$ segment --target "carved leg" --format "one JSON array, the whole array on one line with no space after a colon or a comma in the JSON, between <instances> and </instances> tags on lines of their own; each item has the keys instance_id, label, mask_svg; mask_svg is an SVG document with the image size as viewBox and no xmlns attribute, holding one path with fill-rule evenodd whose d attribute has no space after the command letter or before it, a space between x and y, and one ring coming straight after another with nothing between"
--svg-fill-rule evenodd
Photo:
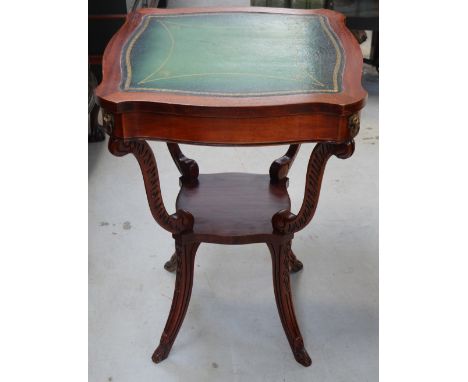
<instances>
[{"instance_id":1,"label":"carved leg","mask_svg":"<svg viewBox=\"0 0 468 382\"><path fill-rule=\"evenodd\" d=\"M147 142L143 140L137 140L127 141L115 138L111 136L109 140L109 150L113 155L122 156L132 153L138 161L142 173L148 201L151 212L157 223L163 228L174 234L191 231L194 223L194 218L189 212L182 210L177 210L175 214L169 215L164 205L161 192L157 164L153 152ZM103 117L105 127L109 127L112 123L112 117L106 114Z\"/></svg>"},{"instance_id":2,"label":"carved leg","mask_svg":"<svg viewBox=\"0 0 468 382\"><path fill-rule=\"evenodd\" d=\"M313 150L310 157L307 170L304 198L300 211L297 215L288 210L283 210L276 213L272 218L272 224L275 232L283 234L293 234L303 229L311 220L315 213L319 198L322 179L327 161L333 155L344 160L353 154L355 145L353 140L350 141L342 144L318 143ZM359 119L357 115L352 117L354 135L356 135L359 128Z\"/></svg>"},{"instance_id":3,"label":"carved leg","mask_svg":"<svg viewBox=\"0 0 468 382\"><path fill-rule=\"evenodd\" d=\"M295 273L303 269L303 265L301 261L297 259L297 258L291 249L288 254L289 260L289 268L290 272Z\"/></svg>"},{"instance_id":4,"label":"carved leg","mask_svg":"<svg viewBox=\"0 0 468 382\"><path fill-rule=\"evenodd\" d=\"M176 240L176 263L177 267L175 289L170 313L159 344L152 357L153 362L158 363L166 359L172 347L183 321L189 304L193 282L194 264L195 255L200 243L195 242L183 243L178 237Z\"/></svg>"},{"instance_id":5,"label":"carved leg","mask_svg":"<svg viewBox=\"0 0 468 382\"><path fill-rule=\"evenodd\" d=\"M275 296L278 310L283 327L289 342L295 358L298 362L304 366L310 366L312 362L305 348L298 324L295 315L290 287L289 270L291 247L291 240L287 241L279 241L267 243L271 254L273 266L273 279Z\"/></svg>"},{"instance_id":6,"label":"carved leg","mask_svg":"<svg viewBox=\"0 0 468 382\"><path fill-rule=\"evenodd\" d=\"M180 149L179 145L174 143L167 143L168 148L172 158L178 169L182 177L182 181L190 182L194 182L197 180L199 173L199 169L198 165L195 160L188 158L184 155Z\"/></svg>"},{"instance_id":7,"label":"carved leg","mask_svg":"<svg viewBox=\"0 0 468 382\"><path fill-rule=\"evenodd\" d=\"M171 257L164 265L164 270L165 268L168 272L172 272L176 271L177 267L177 257L175 252Z\"/></svg>"}]
</instances>

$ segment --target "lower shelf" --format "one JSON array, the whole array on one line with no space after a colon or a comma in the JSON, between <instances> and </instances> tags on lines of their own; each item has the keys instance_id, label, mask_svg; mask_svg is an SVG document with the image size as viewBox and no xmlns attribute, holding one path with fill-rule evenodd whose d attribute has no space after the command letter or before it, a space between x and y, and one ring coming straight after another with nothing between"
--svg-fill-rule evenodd
<instances>
[{"instance_id":1,"label":"lower shelf","mask_svg":"<svg viewBox=\"0 0 468 382\"><path fill-rule=\"evenodd\" d=\"M261 174L233 173L222 173L218 174L200 174L197 185L183 184L179 193L176 204L177 209L183 209L191 213L195 217L194 232L200 241L231 244L244 244L250 242L262 242L273 233L271 218L278 211L284 209L290 209L290 200L287 190L287 181L275 183L270 183L270 176Z\"/></svg>"}]
</instances>

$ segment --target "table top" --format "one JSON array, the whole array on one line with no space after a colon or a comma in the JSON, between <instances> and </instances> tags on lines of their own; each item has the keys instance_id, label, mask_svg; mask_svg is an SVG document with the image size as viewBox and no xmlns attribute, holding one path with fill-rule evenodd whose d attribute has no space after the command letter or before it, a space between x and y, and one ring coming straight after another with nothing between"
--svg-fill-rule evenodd
<instances>
[{"instance_id":1,"label":"table top","mask_svg":"<svg viewBox=\"0 0 468 382\"><path fill-rule=\"evenodd\" d=\"M249 13L208 13L169 15L150 14L143 16L142 23L132 34L123 48L121 56L122 78L120 86L122 91L163 92L197 95L242 97L249 96L282 95L302 93L337 93L341 91L343 64L343 49L330 27L327 18L322 15L288 15Z\"/></svg>"},{"instance_id":2,"label":"table top","mask_svg":"<svg viewBox=\"0 0 468 382\"><path fill-rule=\"evenodd\" d=\"M103 56L103 80L96 91L97 101L108 113L130 113L128 123L141 122L141 118L134 113L155 113L162 115L189 117L208 117L221 119L282 117L323 113L347 116L357 112L364 106L367 94L361 86L362 56L359 45L345 25L343 14L328 10L302 10L254 7L256 8L213 8L141 9L128 15L126 22L109 43ZM153 137L151 132L128 134L124 137L137 136Z\"/></svg>"}]
</instances>

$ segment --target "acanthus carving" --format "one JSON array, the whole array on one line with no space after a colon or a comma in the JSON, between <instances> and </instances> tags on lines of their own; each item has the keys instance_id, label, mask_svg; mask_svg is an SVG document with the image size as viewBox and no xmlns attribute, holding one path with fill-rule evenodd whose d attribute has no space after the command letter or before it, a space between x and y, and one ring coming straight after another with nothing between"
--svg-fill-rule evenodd
<instances>
[{"instance_id":1,"label":"acanthus carving","mask_svg":"<svg viewBox=\"0 0 468 382\"><path fill-rule=\"evenodd\" d=\"M289 146L289 147L285 155L277 159L271 164L269 172L271 180L276 181L286 178L287 175L298 153L301 144L293 144Z\"/></svg>"},{"instance_id":2,"label":"acanthus carving","mask_svg":"<svg viewBox=\"0 0 468 382\"><path fill-rule=\"evenodd\" d=\"M315 212L318 202L323 175L326 164L329 158L334 155L341 159L345 159L351 156L354 151L354 140L342 144L320 143L317 144L311 154L308 165L306 179L305 193L303 203L297 216L288 210L282 210L276 213L272 219L272 224L275 232L283 234L289 233L289 234L297 232L303 229L311 220Z\"/></svg>"},{"instance_id":3,"label":"acanthus carving","mask_svg":"<svg viewBox=\"0 0 468 382\"><path fill-rule=\"evenodd\" d=\"M147 197L151 212L154 218L161 227L175 234L193 230L194 218L189 212L182 210L178 210L175 214L169 215L164 205L161 192L157 166L155 158L151 148L145 140L136 140L126 141L111 137L109 140L109 151L114 155L119 156L123 156L130 153L134 155L138 162L142 172Z\"/></svg>"}]
</instances>

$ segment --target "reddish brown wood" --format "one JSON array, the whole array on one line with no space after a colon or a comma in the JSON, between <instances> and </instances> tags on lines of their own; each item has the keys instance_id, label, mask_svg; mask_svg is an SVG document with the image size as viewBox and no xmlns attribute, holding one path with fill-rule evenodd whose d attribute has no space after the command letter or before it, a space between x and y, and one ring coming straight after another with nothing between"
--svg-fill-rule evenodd
<instances>
[{"instance_id":1,"label":"reddish brown wood","mask_svg":"<svg viewBox=\"0 0 468 382\"><path fill-rule=\"evenodd\" d=\"M177 267L177 257L175 251L174 253L171 257L164 265L164 270L165 268L168 272L172 272L176 271Z\"/></svg>"},{"instance_id":2,"label":"reddish brown wood","mask_svg":"<svg viewBox=\"0 0 468 382\"><path fill-rule=\"evenodd\" d=\"M304 200L297 216L288 210L280 211L273 216L272 223L275 231L282 234L298 232L304 228L311 220L315 212L318 202L323 175L327 161L333 155L343 159L350 157L354 151L354 142L353 140L344 144L330 144L318 143L315 147L311 154L309 161L306 178L306 182Z\"/></svg>"},{"instance_id":3,"label":"reddish brown wood","mask_svg":"<svg viewBox=\"0 0 468 382\"><path fill-rule=\"evenodd\" d=\"M294 161L298 153L300 146L299 144L294 144L289 147L285 155L280 158L276 159L271 165L269 170L270 178L275 181L280 180L286 178L290 168L291 168Z\"/></svg>"},{"instance_id":4,"label":"reddish brown wood","mask_svg":"<svg viewBox=\"0 0 468 382\"><path fill-rule=\"evenodd\" d=\"M293 249L291 249L288 255L289 259L289 266L290 272L295 273L303 269L303 263L299 260L297 258L292 250Z\"/></svg>"},{"instance_id":5,"label":"reddish brown wood","mask_svg":"<svg viewBox=\"0 0 468 382\"><path fill-rule=\"evenodd\" d=\"M176 208L189 211L194 217L193 231L187 234L195 241L223 244L243 244L265 242L270 239L273 234L273 228L271 224L271 217L280 210L289 209L291 204L287 189L287 181L271 183L268 175L258 174L232 173L223 173L219 174L201 174L196 185L183 183L176 204Z\"/></svg>"},{"instance_id":6,"label":"reddish brown wood","mask_svg":"<svg viewBox=\"0 0 468 382\"><path fill-rule=\"evenodd\" d=\"M143 176L147 196L151 212L154 218L160 226L174 234L191 231L193 224L193 217L188 211L178 210L175 214L169 215L167 212L163 202L160 187L158 170L154 155L149 145L144 141L132 141L128 142L110 137L109 144L109 151L114 155L119 156L123 156L129 153L133 154L139 163Z\"/></svg>"},{"instance_id":7,"label":"reddish brown wood","mask_svg":"<svg viewBox=\"0 0 468 382\"><path fill-rule=\"evenodd\" d=\"M226 145L243 145L285 143L320 141L334 141L345 142L351 138L347 126L349 116L357 112L364 106L367 95L360 83L362 64L362 56L360 48L350 31L346 28L343 14L328 10L304 10L261 8L204 8L172 9L143 9L129 15L125 24L113 38L106 49L103 60L103 80L96 92L99 104L106 110L115 114L115 123L114 136L127 139L136 138L169 141L181 143L196 143ZM145 14L180 14L216 12L234 12L254 12L288 14L319 14L327 16L334 31L339 38L344 50L344 66L343 90L337 94L319 93L279 96L243 97L225 97L186 95L172 93L130 92L121 92L120 87L121 76L119 56L122 48Z\"/></svg>"},{"instance_id":8,"label":"reddish brown wood","mask_svg":"<svg viewBox=\"0 0 468 382\"><path fill-rule=\"evenodd\" d=\"M287 107L300 104L304 105L321 104L326 110L351 114L359 110L363 107L366 96L366 92L362 89L359 76L354 75L362 70L362 55L359 45L352 34L345 26L345 17L340 13L325 9L309 10L304 10L272 8L228 8L190 8L168 9L141 9L128 15L126 23L113 38L106 49L103 62L103 69L104 79L98 91L98 95L103 107L110 111L119 112L128 111L134 109L158 112L172 111L182 115L223 116L227 110L221 109L229 107L244 108L238 111L237 115L247 112L253 112L258 115L262 113L269 115L272 108L279 107L285 115L290 115ZM329 19L332 28L339 37L345 51L344 92L337 94L323 94L318 93L301 95L250 97L213 97L142 92L129 93L120 91L120 64L114 57L119 57L123 45L138 25L144 14L178 14L211 13L217 13L224 12L294 14L315 14L326 15ZM263 110L254 110L260 107L267 108ZM164 107L165 103L174 107Z\"/></svg>"},{"instance_id":9,"label":"reddish brown wood","mask_svg":"<svg viewBox=\"0 0 468 382\"><path fill-rule=\"evenodd\" d=\"M302 336L296 318L292 299L289 274L290 268L291 239L286 236L284 237L276 237L267 243L271 254L273 266L273 280L275 296L278 310L283 327L295 358L298 362L304 366L310 366L312 362L305 348Z\"/></svg>"},{"instance_id":10,"label":"reddish brown wood","mask_svg":"<svg viewBox=\"0 0 468 382\"><path fill-rule=\"evenodd\" d=\"M199 173L199 169L198 165L195 160L186 157L182 152L178 144L172 143L167 143L168 148L172 158L182 177L181 181L189 182L193 182L197 180Z\"/></svg>"},{"instance_id":11,"label":"reddish brown wood","mask_svg":"<svg viewBox=\"0 0 468 382\"><path fill-rule=\"evenodd\" d=\"M350 156L354 148L353 140L347 144L317 144L311 155L308 168L304 203L297 217L289 212L290 200L287 191L287 179L271 181L269 175L243 174L236 173L200 175L198 182L183 181L176 205L178 214L168 215L162 203L156 163L150 147L145 141L134 141L126 142L110 138L109 149L116 155L134 154L141 167L147 192L151 210L157 222L165 229L182 234L176 236L176 252L164 266L169 272L177 269L176 286L172 308L159 346L153 356L154 362L159 362L167 357L184 318L189 302L193 278L193 263L196 250L200 242L207 242L227 244L242 244L258 242L266 242L272 254L274 284L277 306L284 329L296 360L305 366L311 365L311 361L305 349L295 315L290 291L289 272L296 272L302 269L302 264L290 249L293 233L301 229L311 220L317 204L324 168L327 160L333 155L343 158ZM186 220L179 217L185 215L191 217ZM270 218L273 214L273 227L270 223ZM190 213L183 212L186 208Z\"/></svg>"},{"instance_id":12,"label":"reddish brown wood","mask_svg":"<svg viewBox=\"0 0 468 382\"><path fill-rule=\"evenodd\" d=\"M107 20L111 19L111 20L115 19L122 20L126 19L127 15L128 14L99 14L95 15L88 15L88 19L91 20Z\"/></svg>"},{"instance_id":13,"label":"reddish brown wood","mask_svg":"<svg viewBox=\"0 0 468 382\"><path fill-rule=\"evenodd\" d=\"M345 26L343 15L327 10L299 10L264 8L195 8L194 9L142 10L129 15L125 24L110 42L105 52L103 62L104 78L96 93L103 110L103 127L110 136L109 149L114 155L121 156L132 152L140 166L151 211L158 224L172 233L176 243L176 252L164 266L169 271L177 270L175 291L171 309L159 346L153 355L153 362L159 362L167 357L178 333L188 307L193 281L193 269L196 250L201 242L228 244L267 243L272 256L275 296L281 321L296 360L306 367L311 364L295 317L288 273L302 270L302 264L290 249L294 233L304 228L312 219L317 206L324 169L328 159L333 155L343 159L352 155L354 148L353 137L359 132L359 110L364 106L366 94L361 85L362 56L358 44ZM342 92L335 94L307 94L283 96L241 97L219 97L140 92L120 92L120 52L127 39L138 25L143 15L150 13L173 14L232 11L295 14L322 14L328 17L332 28L343 46L345 63ZM288 153L271 164L270 175L240 174L220 174L198 175L198 166L195 161L185 157L176 143L187 143L213 145L258 145L291 143ZM181 188L176 204L176 213L169 215L163 204L156 161L146 140L160 140L168 142L169 151L181 174ZM293 214L287 190L287 174L302 142L318 142L309 159L303 205L297 215Z\"/></svg>"},{"instance_id":14,"label":"reddish brown wood","mask_svg":"<svg viewBox=\"0 0 468 382\"><path fill-rule=\"evenodd\" d=\"M256 118L241 117L237 118L228 118L189 116L182 117L170 114L161 114L142 112L129 112L115 115L115 126L112 134L116 137L130 139L136 138L185 143L216 145L257 145L321 141L326 142L333 141L344 142L352 138L348 127L350 116L338 116L331 114L314 113L309 115L305 114L300 114L288 116L275 116Z\"/></svg>"},{"instance_id":15,"label":"reddish brown wood","mask_svg":"<svg viewBox=\"0 0 468 382\"><path fill-rule=\"evenodd\" d=\"M182 324L189 304L193 284L194 264L195 255L200 243L183 241L180 237L176 237L176 277L175 288L171 308L167 322L161 337L160 343L152 357L153 362L158 363L167 358Z\"/></svg>"}]
</instances>

